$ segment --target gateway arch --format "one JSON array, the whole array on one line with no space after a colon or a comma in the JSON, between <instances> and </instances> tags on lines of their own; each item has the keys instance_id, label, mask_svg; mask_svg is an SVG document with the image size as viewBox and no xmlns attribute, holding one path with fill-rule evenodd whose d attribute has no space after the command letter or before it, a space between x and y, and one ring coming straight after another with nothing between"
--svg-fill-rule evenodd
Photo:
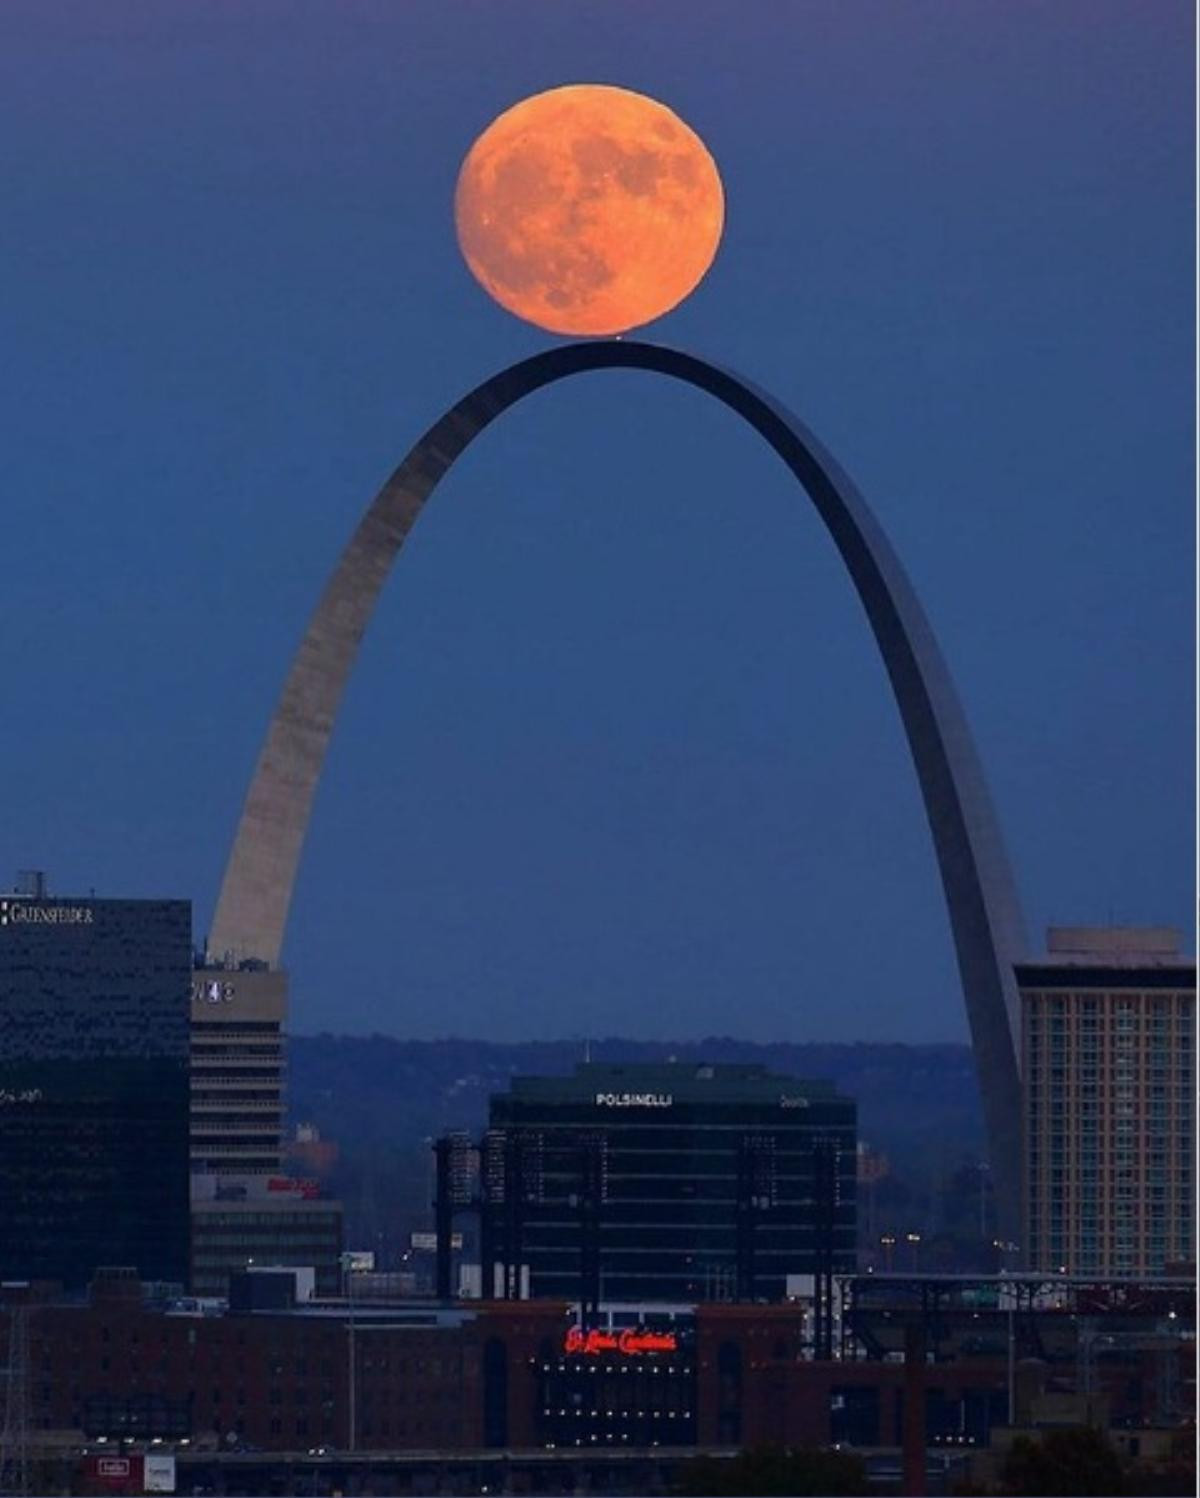
<instances>
[{"instance_id":1,"label":"gateway arch","mask_svg":"<svg viewBox=\"0 0 1200 1498\"><path fill-rule=\"evenodd\" d=\"M471 391L425 433L369 506L324 590L293 661L257 763L222 884L208 946L211 961L231 965L250 960L276 966L315 790L344 688L372 611L412 525L440 479L474 438L507 408L532 392L573 375L603 369L638 369L678 379L708 393L745 419L786 464L823 519L866 611L900 710L930 825L949 914L983 1102L1000 1232L1018 1240L1020 1163L1019 1004L1012 964L1025 951L1019 902L984 778L955 689L922 608L883 531L850 479L803 425L770 397L731 373L679 351L635 341L612 340L561 345L513 365Z\"/></svg>"}]
</instances>

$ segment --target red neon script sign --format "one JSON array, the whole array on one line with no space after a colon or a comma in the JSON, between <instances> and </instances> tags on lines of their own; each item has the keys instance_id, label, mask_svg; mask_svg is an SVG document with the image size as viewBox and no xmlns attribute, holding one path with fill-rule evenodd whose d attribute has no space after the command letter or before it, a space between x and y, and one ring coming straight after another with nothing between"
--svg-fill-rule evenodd
<instances>
[{"instance_id":1,"label":"red neon script sign","mask_svg":"<svg viewBox=\"0 0 1200 1498\"><path fill-rule=\"evenodd\" d=\"M654 1352L676 1352L678 1339L673 1331L662 1333L630 1329L614 1332L574 1327L565 1334L564 1351L568 1354L579 1354L597 1356L605 1352L615 1352L622 1355L631 1356Z\"/></svg>"}]
</instances>

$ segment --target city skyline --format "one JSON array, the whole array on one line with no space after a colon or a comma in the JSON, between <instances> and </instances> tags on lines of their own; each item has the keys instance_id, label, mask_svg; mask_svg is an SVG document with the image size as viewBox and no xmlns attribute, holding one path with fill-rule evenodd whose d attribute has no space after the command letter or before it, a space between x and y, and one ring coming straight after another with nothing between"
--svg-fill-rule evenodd
<instances>
[{"instance_id":1,"label":"city skyline","mask_svg":"<svg viewBox=\"0 0 1200 1498\"><path fill-rule=\"evenodd\" d=\"M64 108L51 126L27 81L7 102L32 133L32 159L6 168L24 213L7 226L19 283L47 288L0 304L19 379L6 392L21 501L0 568L18 622L9 671L13 762L1 808L11 865L46 866L55 890L167 891L195 901L201 940L265 718L327 568L372 492L442 406L520 355L553 345L484 304L453 250L449 200L460 155L489 116L527 91L588 72L660 95L702 129L731 188L727 240L704 287L647 336L742 368L810 421L865 490L926 604L979 743L1025 900L1033 951L1048 919L1190 922L1190 643L1190 131L1184 12L1142 26L1120 5L1029 20L935 9L902 37L926 92L886 70L886 38L816 5L765 26L804 52L799 99L763 41L730 36L716 9L699 8L696 56L666 60L666 23L646 19L647 53L618 71L622 11L546 26L527 57L508 45L486 87L443 67L449 91L392 97L370 128L348 104L381 67L373 50L404 33L406 86L449 33L426 7L406 24L372 5L337 23L310 13L286 39L269 30L269 4L236 19L157 19L121 4L85 32L43 12L6 49ZM895 712L834 555L765 456L686 394L597 381L543 403L465 460L385 597L332 750L286 952L295 1028L507 1035L580 1032L963 1039L952 953L927 832ZM762 68L757 137L723 76L704 73L718 43ZM240 68L269 34L262 97L239 93ZM837 63L852 98L823 118L821 68ZM811 216L774 221L797 173ZM869 137L875 123L904 98L895 139ZM315 48L336 33L338 67L322 72ZM903 166L920 212L883 179ZM1068 48L1079 72L1064 88L1052 65ZM467 51L498 40L490 20Z\"/></svg>"},{"instance_id":2,"label":"city skyline","mask_svg":"<svg viewBox=\"0 0 1200 1498\"><path fill-rule=\"evenodd\" d=\"M435 0L247 0L216 6L14 0L0 11L0 419L7 436L0 556L6 627L0 843L0 1492L865 1493L1194 1493L1196 1250L1196 20L1182 0L1061 0L1056 6L820 0L523 0L471 5Z\"/></svg>"}]
</instances>

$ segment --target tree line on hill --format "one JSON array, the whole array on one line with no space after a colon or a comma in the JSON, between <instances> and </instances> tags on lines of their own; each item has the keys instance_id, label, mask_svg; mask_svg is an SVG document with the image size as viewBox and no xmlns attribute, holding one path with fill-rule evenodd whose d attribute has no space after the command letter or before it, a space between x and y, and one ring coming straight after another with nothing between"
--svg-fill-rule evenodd
<instances>
[{"instance_id":1,"label":"tree line on hill","mask_svg":"<svg viewBox=\"0 0 1200 1498\"><path fill-rule=\"evenodd\" d=\"M345 1202L348 1246L374 1248L382 1266L395 1267L412 1231L431 1227L431 1140L448 1131L462 1129L478 1134L487 1124L489 1095L506 1089L514 1075L567 1075L587 1056L601 1062L756 1063L793 1078L829 1081L858 1104L859 1138L887 1162L881 1177L860 1191L860 1240L868 1249L884 1233L920 1232L920 1268L992 1269L991 1258L971 1254L986 1244L991 1184L978 1166L983 1153L983 1130L973 1058L967 1045L757 1043L719 1036L690 1041L638 1041L619 1038L504 1043L455 1038L421 1042L386 1036L291 1035L288 1045L288 1109L290 1124L313 1124L338 1152L325 1185ZM911 1268L902 1239L895 1268Z\"/></svg>"}]
</instances>

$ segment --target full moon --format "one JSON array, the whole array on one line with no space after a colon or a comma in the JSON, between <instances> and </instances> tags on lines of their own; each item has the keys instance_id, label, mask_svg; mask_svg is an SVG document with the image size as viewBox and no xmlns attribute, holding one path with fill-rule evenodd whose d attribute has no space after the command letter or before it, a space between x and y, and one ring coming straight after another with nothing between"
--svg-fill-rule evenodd
<instances>
[{"instance_id":1,"label":"full moon","mask_svg":"<svg viewBox=\"0 0 1200 1498\"><path fill-rule=\"evenodd\" d=\"M663 104L630 90L602 85L570 85L529 97L500 115L475 141L461 167L454 200L459 245L472 273L494 299L514 314L550 332L601 337L625 332L665 314L690 294L712 264L722 233L725 197L714 160L696 133Z\"/></svg>"}]
</instances>

